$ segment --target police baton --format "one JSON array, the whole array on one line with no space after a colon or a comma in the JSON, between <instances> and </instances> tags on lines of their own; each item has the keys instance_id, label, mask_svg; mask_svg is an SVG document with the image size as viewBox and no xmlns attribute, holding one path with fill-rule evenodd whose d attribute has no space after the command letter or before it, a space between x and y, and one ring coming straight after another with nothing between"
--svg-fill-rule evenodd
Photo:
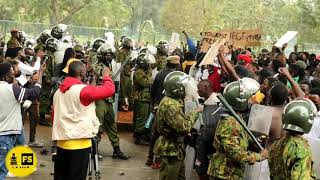
<instances>
[{"instance_id":1,"label":"police baton","mask_svg":"<svg viewBox=\"0 0 320 180\"><path fill-rule=\"evenodd\" d=\"M123 63L121 63L121 67L119 69L115 74L115 75L112 76L112 79L114 79L121 73L125 66L129 61L131 59L131 55L128 55Z\"/></svg>"},{"instance_id":2,"label":"police baton","mask_svg":"<svg viewBox=\"0 0 320 180\"><path fill-rule=\"evenodd\" d=\"M254 142L258 147L261 151L262 150L264 149L253 134L243 122L244 122L240 116L236 113L228 103L224 97L220 94L218 94L217 97L224 106L231 114L241 125L249 135Z\"/></svg>"}]
</instances>

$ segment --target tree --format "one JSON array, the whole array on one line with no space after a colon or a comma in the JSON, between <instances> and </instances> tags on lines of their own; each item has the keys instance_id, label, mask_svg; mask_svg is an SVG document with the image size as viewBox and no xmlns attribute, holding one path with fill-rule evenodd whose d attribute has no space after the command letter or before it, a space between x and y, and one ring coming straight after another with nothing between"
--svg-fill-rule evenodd
<instances>
[{"instance_id":1,"label":"tree","mask_svg":"<svg viewBox=\"0 0 320 180\"><path fill-rule=\"evenodd\" d=\"M123 29L126 34L132 36L136 36L145 22L152 22L154 29L158 32L169 34L173 32L181 32L181 30L185 30L195 37L200 38L199 33L204 30L237 29L246 29L261 28L266 36L270 37L271 41L275 41L288 30L294 30L299 31L299 43L307 42L318 43L320 39L320 0L231 0L225 1L211 0L136 0L48 0L0 0L0 19L49 24L55 24L62 23L83 26Z\"/></svg>"}]
</instances>

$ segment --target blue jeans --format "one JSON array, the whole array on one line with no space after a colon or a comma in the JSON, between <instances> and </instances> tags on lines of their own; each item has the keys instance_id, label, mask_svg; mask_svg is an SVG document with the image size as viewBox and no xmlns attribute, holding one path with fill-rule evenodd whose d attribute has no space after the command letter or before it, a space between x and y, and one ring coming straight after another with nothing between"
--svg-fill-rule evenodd
<instances>
[{"instance_id":1,"label":"blue jeans","mask_svg":"<svg viewBox=\"0 0 320 180\"><path fill-rule=\"evenodd\" d=\"M21 131L21 134L15 135L17 136L15 146L24 146L25 144L25 143L24 128L24 126Z\"/></svg>"},{"instance_id":2,"label":"blue jeans","mask_svg":"<svg viewBox=\"0 0 320 180\"><path fill-rule=\"evenodd\" d=\"M8 171L5 164L5 161L7 153L15 146L17 138L17 135L0 135L0 180L5 180L7 175Z\"/></svg>"}]
</instances>

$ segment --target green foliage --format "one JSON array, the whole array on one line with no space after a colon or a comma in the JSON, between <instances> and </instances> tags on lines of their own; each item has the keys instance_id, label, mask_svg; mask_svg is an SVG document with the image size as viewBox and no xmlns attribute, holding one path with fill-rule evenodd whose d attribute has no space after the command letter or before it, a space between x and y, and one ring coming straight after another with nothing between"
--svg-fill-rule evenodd
<instances>
[{"instance_id":1,"label":"green foliage","mask_svg":"<svg viewBox=\"0 0 320 180\"><path fill-rule=\"evenodd\" d=\"M153 21L153 26L144 27L144 31L151 32L155 31L160 32L180 32L184 29L194 37L199 37L199 32L206 30L235 29L244 29L261 28L269 41L275 41L288 30L294 30L299 31L299 43L307 42L314 43L320 41L320 0L230 0L226 1L216 0L23 0L0 0L0 19L51 24L63 23L81 26L87 26L107 28L115 28L126 29L126 33L132 37L142 31L143 23Z\"/></svg>"}]
</instances>

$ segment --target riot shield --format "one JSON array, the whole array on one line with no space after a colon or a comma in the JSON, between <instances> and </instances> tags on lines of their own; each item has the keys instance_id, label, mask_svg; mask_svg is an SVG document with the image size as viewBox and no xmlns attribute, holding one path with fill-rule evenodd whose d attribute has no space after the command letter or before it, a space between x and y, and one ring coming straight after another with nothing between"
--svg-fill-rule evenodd
<instances>
[{"instance_id":1,"label":"riot shield","mask_svg":"<svg viewBox=\"0 0 320 180\"><path fill-rule=\"evenodd\" d=\"M197 92L197 80L196 82L193 78L189 77L189 79L185 81L183 81L184 87L185 85L186 96L184 100L185 106L185 114L187 114L193 110L198 106L199 106L199 101L198 103L199 96ZM191 179L191 175L194 164L195 158L195 151L193 147L190 147L189 144L186 148L186 156L184 161L185 165L185 175L187 180L190 179ZM201 121L197 120L194 126L195 129L199 130L200 128L200 122Z\"/></svg>"},{"instance_id":2,"label":"riot shield","mask_svg":"<svg viewBox=\"0 0 320 180\"><path fill-rule=\"evenodd\" d=\"M320 145L320 139L316 139L310 140L308 139L309 144L311 149L312 155L312 160L314 164L313 163L313 168L316 174L316 177L319 178L320 176L320 153L319 149Z\"/></svg>"},{"instance_id":3,"label":"riot shield","mask_svg":"<svg viewBox=\"0 0 320 180\"><path fill-rule=\"evenodd\" d=\"M116 77L116 73L120 70L121 66L121 63L118 63L113 59L111 63L112 72L112 76L114 81L120 81L120 77L119 73Z\"/></svg>"},{"instance_id":4,"label":"riot shield","mask_svg":"<svg viewBox=\"0 0 320 180\"><path fill-rule=\"evenodd\" d=\"M115 76L118 71L120 70L121 64L122 63L118 63L113 59L111 63L112 73L112 75L114 82L116 90L115 88L115 94L113 106L114 112L114 119L116 123L118 119L118 108L119 100L120 84L120 75Z\"/></svg>"},{"instance_id":5,"label":"riot shield","mask_svg":"<svg viewBox=\"0 0 320 180\"><path fill-rule=\"evenodd\" d=\"M264 106L265 105L253 104L251 108L248 124L248 128L252 131L252 133L266 145L269 132L272 120L272 117L273 111L272 107ZM245 170L245 174L244 179L249 180L266 180L270 179L270 175L268 165L268 161L266 160L264 161L255 163L254 165L246 165Z\"/></svg>"},{"instance_id":6,"label":"riot shield","mask_svg":"<svg viewBox=\"0 0 320 180\"><path fill-rule=\"evenodd\" d=\"M58 45L57 43L57 49L55 53L54 51L54 55L55 59L54 58L55 64L57 64L62 63L65 52L65 51L67 48L72 47L72 44L70 43L66 43L59 41Z\"/></svg>"},{"instance_id":7,"label":"riot shield","mask_svg":"<svg viewBox=\"0 0 320 180\"><path fill-rule=\"evenodd\" d=\"M195 65L196 64L192 65L189 71L189 74L188 75L192 78L196 79L196 75L199 69L200 68L196 68Z\"/></svg>"}]
</instances>

